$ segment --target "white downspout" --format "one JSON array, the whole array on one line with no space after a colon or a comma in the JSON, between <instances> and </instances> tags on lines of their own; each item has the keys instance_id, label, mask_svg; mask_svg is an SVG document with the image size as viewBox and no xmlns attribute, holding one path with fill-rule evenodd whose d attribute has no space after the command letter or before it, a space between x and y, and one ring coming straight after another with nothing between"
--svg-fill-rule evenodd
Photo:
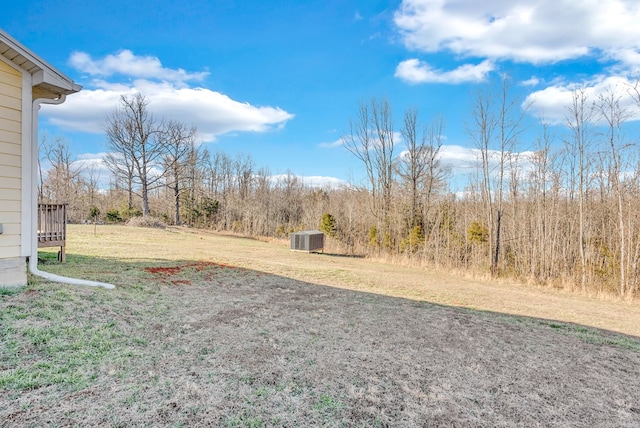
<instances>
[{"instance_id":1,"label":"white downspout","mask_svg":"<svg viewBox=\"0 0 640 428\"><path fill-rule=\"evenodd\" d=\"M31 166L31 196L32 200L31 221L31 254L28 265L30 273L50 281L72 285L82 286L99 287L110 289L116 288L113 284L87 280L66 277L42 271L38 269L38 256L37 233L34 233L37 227L37 196L37 168L38 146L37 130L38 128L38 113L41 104L62 104L65 100L67 95L61 94L59 98L55 99L47 99L39 98L33 101L32 120L32 139L31 143L32 147Z\"/></svg>"}]
</instances>

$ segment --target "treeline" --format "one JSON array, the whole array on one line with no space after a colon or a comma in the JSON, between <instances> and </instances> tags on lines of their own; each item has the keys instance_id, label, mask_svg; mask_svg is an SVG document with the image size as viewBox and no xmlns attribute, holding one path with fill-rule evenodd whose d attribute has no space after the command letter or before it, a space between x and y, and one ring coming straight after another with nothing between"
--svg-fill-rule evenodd
<instances>
[{"instance_id":1,"label":"treeline","mask_svg":"<svg viewBox=\"0 0 640 428\"><path fill-rule=\"evenodd\" d=\"M464 190L451 191L453 180L460 181L443 161L444 119L421 124L417 110L405 110L399 125L394 119L392 108L386 100L373 99L361 105L344 138L344 145L364 167L367 182L330 188L311 187L293 174L274 176L266 167L258 168L249 155L230 156L221 152L211 153L195 144L196 130L179 123L154 119L143 96L122 97L120 107L107 119L109 154L104 160L111 172L109 188L101 188L95 170L72 158L64 141L44 142L41 156L51 167L41 173L40 198L45 201L68 202L72 221L88 221L91 214L99 213L100 220L118 222L136 215L153 215L171 223L256 236L283 237L296 230L320 228L329 235L333 249L348 254L403 258L411 262L535 281L539 283L635 297L640 279L640 184L638 148L632 134L632 113L640 104L637 87L613 88L596 95L582 89L574 90L562 125L541 124L537 130L528 129L524 140L526 105L511 96L507 77L496 86L476 92L467 132L477 158L476 167L466 178Z\"/></svg>"}]
</instances>

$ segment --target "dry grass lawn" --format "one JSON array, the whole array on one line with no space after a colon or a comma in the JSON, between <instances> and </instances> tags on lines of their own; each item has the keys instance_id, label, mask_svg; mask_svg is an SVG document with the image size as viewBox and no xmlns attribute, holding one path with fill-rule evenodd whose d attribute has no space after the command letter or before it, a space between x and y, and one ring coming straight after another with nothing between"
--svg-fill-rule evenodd
<instances>
[{"instance_id":1,"label":"dry grass lawn","mask_svg":"<svg viewBox=\"0 0 640 428\"><path fill-rule=\"evenodd\" d=\"M115 283L119 287L112 291L58 285L35 279L25 290L0 292L0 426L9 426L353 426L612 426L640 427L640 309L636 303L596 299L553 290L459 278L448 274L334 255L291 253L285 245L209 234L183 229L152 230L110 226L99 227L96 237L91 226L71 226L67 264L48 262L41 268L56 273Z\"/></svg>"}]
</instances>

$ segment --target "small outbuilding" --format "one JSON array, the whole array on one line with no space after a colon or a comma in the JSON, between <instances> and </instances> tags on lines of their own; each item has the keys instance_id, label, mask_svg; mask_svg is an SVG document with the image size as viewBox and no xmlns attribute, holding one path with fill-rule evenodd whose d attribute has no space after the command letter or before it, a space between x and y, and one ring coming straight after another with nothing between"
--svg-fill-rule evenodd
<instances>
[{"instance_id":1,"label":"small outbuilding","mask_svg":"<svg viewBox=\"0 0 640 428\"><path fill-rule=\"evenodd\" d=\"M304 231L292 233L290 236L291 244L291 250L294 251L315 252L324 250L324 233L317 230L310 230L308 231Z\"/></svg>"}]
</instances>

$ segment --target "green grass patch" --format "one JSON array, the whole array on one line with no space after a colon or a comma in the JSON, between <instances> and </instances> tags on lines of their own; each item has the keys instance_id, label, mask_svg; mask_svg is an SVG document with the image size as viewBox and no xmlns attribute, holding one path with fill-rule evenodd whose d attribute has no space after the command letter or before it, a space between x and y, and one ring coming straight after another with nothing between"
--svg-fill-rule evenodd
<instances>
[{"instance_id":1,"label":"green grass patch","mask_svg":"<svg viewBox=\"0 0 640 428\"><path fill-rule=\"evenodd\" d=\"M23 289L23 287L0 287L0 297L9 296L13 296L21 293Z\"/></svg>"},{"instance_id":2,"label":"green grass patch","mask_svg":"<svg viewBox=\"0 0 640 428\"><path fill-rule=\"evenodd\" d=\"M591 344L613 346L618 348L640 353L640 339L630 336L618 333L581 325L555 321L519 316L498 314L491 312L468 309L464 309L474 314L486 316L509 323L515 323L519 325L527 326L533 329L548 328L560 334L576 338Z\"/></svg>"},{"instance_id":3,"label":"green grass patch","mask_svg":"<svg viewBox=\"0 0 640 428\"><path fill-rule=\"evenodd\" d=\"M111 361L121 361L125 367L128 361L143 357L148 340L130 332L132 326L145 324L150 312L157 316L156 304L146 304L148 295L137 290L130 290L125 287L115 292L101 289L67 286L49 283L39 278L32 278L31 284L18 293L3 297L0 313L0 375L0 389L13 390L30 390L55 385L71 391L84 388L102 374L103 366ZM120 315L127 315L127 321L120 320ZM99 263L83 267L90 270Z\"/></svg>"},{"instance_id":4,"label":"green grass patch","mask_svg":"<svg viewBox=\"0 0 640 428\"><path fill-rule=\"evenodd\" d=\"M599 345L607 345L640 353L640 340L629 336L608 332L593 328L584 326L565 323L539 321L539 324L545 325L563 334L579 338L588 343Z\"/></svg>"},{"instance_id":5,"label":"green grass patch","mask_svg":"<svg viewBox=\"0 0 640 428\"><path fill-rule=\"evenodd\" d=\"M106 290L98 288L72 287L50 283L38 277L31 277L29 286L21 289L0 289L0 390L30 390L55 385L71 391L86 387L99 376L128 377L136 374L128 372L142 360L156 358L145 354L151 340L145 335L152 324L161 323L170 315L171 305L158 290L163 286L183 286L202 279L205 273L191 266L173 277L153 275L145 269L161 266L181 266L180 262L169 263L153 260L132 262L108 258L100 258L68 253L66 263L58 263L55 252L44 251L39 254L43 270L61 275L117 283L117 290Z\"/></svg>"},{"instance_id":6,"label":"green grass patch","mask_svg":"<svg viewBox=\"0 0 640 428\"><path fill-rule=\"evenodd\" d=\"M0 372L0 387L14 389L32 389L50 385L64 384L71 389L83 388L98 375L100 366L105 360L123 352L126 346L131 342L123 331L113 322L78 325L64 321L59 317L40 317L36 314L31 320L31 325L16 324L5 326L2 330L2 341L8 344L0 355L0 364L5 367L15 367ZM59 314L66 312L59 309Z\"/></svg>"}]
</instances>

